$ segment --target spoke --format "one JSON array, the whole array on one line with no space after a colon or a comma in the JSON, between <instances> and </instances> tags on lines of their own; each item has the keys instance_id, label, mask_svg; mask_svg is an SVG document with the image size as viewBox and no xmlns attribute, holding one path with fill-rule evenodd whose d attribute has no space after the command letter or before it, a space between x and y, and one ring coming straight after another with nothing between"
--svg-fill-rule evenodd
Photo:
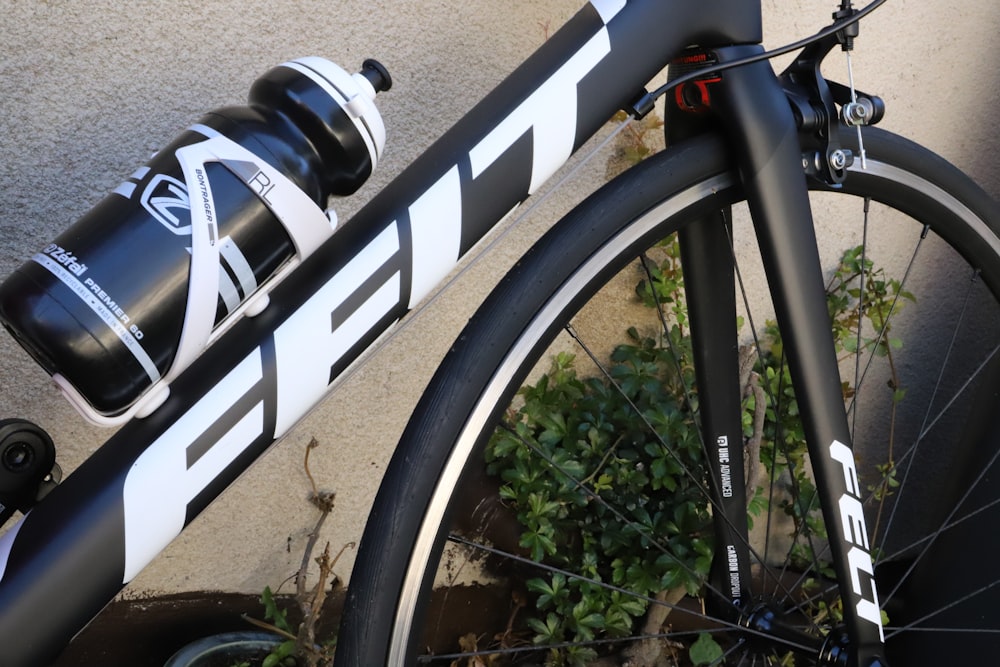
<instances>
[{"instance_id":1,"label":"spoke","mask_svg":"<svg viewBox=\"0 0 1000 667\"><path fill-rule=\"evenodd\" d=\"M851 402L851 407L855 421L857 416L856 401L865 379L875 360L877 351L886 338L890 324L896 311L899 300L904 293L917 257L929 230L925 225L908 262L898 289L885 317L880 330L867 360L864 372L856 380L854 396ZM886 455L886 466L882 479L875 484L869 498L875 497L879 490L888 491L888 476L894 474L896 466L895 457L896 420L898 408L895 394L900 388L890 341L886 348L886 356L889 363L892 387L894 394L890 409L888 445ZM871 529L871 538L873 543L879 534L885 503L885 495L878 502L874 525ZM861 349L858 347L856 359L860 360ZM888 525L882 535L889 533ZM856 431L852 426L852 439ZM899 504L893 503L894 508Z\"/></svg>"},{"instance_id":2,"label":"spoke","mask_svg":"<svg viewBox=\"0 0 1000 667\"><path fill-rule=\"evenodd\" d=\"M988 355L976 368L967 380L959 387L957 392L937 414L933 420L922 429L914 443L913 448L921 443L923 439L934 427L943 416L948 412L951 407L986 367L991 361L1000 348L1000 343L990 351Z\"/></svg>"},{"instance_id":3,"label":"spoke","mask_svg":"<svg viewBox=\"0 0 1000 667\"><path fill-rule=\"evenodd\" d=\"M621 395L651 435L661 444L671 457L681 468L682 472L703 495L713 511L718 512L728 526L738 535L739 533L731 518L727 516L723 509L717 502L704 484L677 455L659 434L647 418L622 389L603 365L597 358L595 353L590 349L571 325L567 325L565 329L597 367L605 378ZM760 554L746 539L743 544L751 555L763 564ZM777 586L781 588L784 595L788 596L792 593L784 587L778 579Z\"/></svg>"},{"instance_id":4,"label":"spoke","mask_svg":"<svg viewBox=\"0 0 1000 667\"><path fill-rule=\"evenodd\" d=\"M682 472L703 495L714 511L719 512L728 525L738 534L732 522L709 492L702 480L698 478L665 441L646 417L626 394L589 347L579 336L572 325L566 325L566 331L577 343L585 353L597 367L605 378L625 400L637 417L648 431L666 451L680 468ZM635 523L621 516L617 509L609 507L620 519L630 524ZM714 593L732 605L727 596L719 591L712 589ZM750 544L746 543L747 548L755 557L760 558ZM660 548L658 542L654 536L644 535ZM690 569L678 559L678 561L691 573ZM640 526L632 525L636 530L640 530ZM605 500L601 499L602 504L608 505ZM705 586L710 585L706 579ZM701 438L700 429L696 429L699 433ZM588 495L593 493L588 490Z\"/></svg>"},{"instance_id":5,"label":"spoke","mask_svg":"<svg viewBox=\"0 0 1000 667\"><path fill-rule=\"evenodd\" d=\"M779 419L775 425L776 431L772 446L771 487L768 502L767 524L765 531L765 551L769 548L772 538L772 519L776 514L772 505L775 497L778 445L782 444L781 450L787 464L792 494L796 506L804 508L803 518L813 511L818 498L817 493L813 493L807 504L803 505L799 502L802 492L796 474L797 468L788 453L788 446L785 440L782 426ZM761 562L762 569L775 581L775 588L767 594L778 597L780 587L782 596L779 602L783 605L789 604L794 598L793 591L799 591L811 572L807 567L791 586L781 584L791 568L795 548L802 536L801 526L796 525L794 535L780 567L776 570L766 560ZM804 538L808 543L808 551L812 561L811 566L818 576L822 556L829 550L829 543L825 544L823 552L819 553L813 541L812 532L807 529ZM777 398L768 392L775 414L780 414L780 401L783 396L785 359L783 355L779 364L779 381ZM792 606L792 610L802 611L802 601ZM816 631L821 629L810 618L811 624Z\"/></svg>"},{"instance_id":6,"label":"spoke","mask_svg":"<svg viewBox=\"0 0 1000 667\"><path fill-rule=\"evenodd\" d=\"M601 581L536 561L526 557L470 540L455 534L450 534L448 540L461 545L520 563L528 566L555 574L560 574L613 592L617 592L646 602L650 604L665 607L675 612L702 620L710 621L718 627L714 628L680 632L664 635L669 637L706 632L724 632L734 630L744 634L765 638L786 648L805 653L813 652L814 648L794 641L786 637L774 636L715 616L711 616L674 604L632 591ZM576 642L568 645L580 645L583 643ZM622 641L620 639L606 641ZM645 637L641 634L638 638Z\"/></svg>"},{"instance_id":7,"label":"spoke","mask_svg":"<svg viewBox=\"0 0 1000 667\"><path fill-rule=\"evenodd\" d=\"M662 633L636 635L627 637L609 638L535 645L510 647L502 647L428 656L419 656L417 662L423 664L441 661L452 661L466 658L483 657L501 655L516 655L567 648L580 647L593 647L620 644L624 642L651 639L673 639L683 637L694 637L705 632L710 634L729 631L724 628L716 628Z\"/></svg>"},{"instance_id":8,"label":"spoke","mask_svg":"<svg viewBox=\"0 0 1000 667\"><path fill-rule=\"evenodd\" d=\"M762 347L745 283L735 249L735 245L731 233L731 227L727 216L725 228L729 243L736 280L746 314L753 342L754 351L759 361L763 358ZM765 529L764 555L761 563L764 570L771 575L771 569L767 566L771 539L772 513L770 509L770 499L774 497L774 493L776 486L776 466L772 465L769 474L769 507ZM771 392L769 383L764 383L763 389L776 412L778 411L777 401ZM755 480L748 479L746 487L748 499L752 498L756 491L752 485ZM773 451L772 461L776 460ZM774 445L776 449L777 437ZM746 390L742 386L740 390ZM758 452L756 457L760 458Z\"/></svg>"},{"instance_id":9,"label":"spoke","mask_svg":"<svg viewBox=\"0 0 1000 667\"><path fill-rule=\"evenodd\" d=\"M777 460L778 442L783 443L782 452L788 464L793 496L797 498L800 493L798 482L795 475L795 467L789 456L781 423L778 419L775 425L776 432L771 446L772 450L771 456L772 464L769 473L769 488L767 520L765 526L764 556L760 561L762 571L776 583L771 595L776 595L783 579L791 564L792 552L798 539L798 531L792 542L792 546L785 555L781 568L777 572L769 563L769 553L772 540L773 513L772 506L777 486ZM730 225L725 225L736 276L758 360L763 365L763 351L745 283L735 249L735 245L730 232ZM777 396L770 390L770 384L766 381L763 388L776 415L781 413L781 402L783 395L785 358L782 352L779 368L779 382ZM791 591L785 587L782 604L791 599ZM810 554L816 554L811 535L808 535ZM808 505L810 512L816 499L815 493ZM747 488L749 501L756 488ZM818 570L819 562L814 556L812 565ZM801 579L790 590L795 590L801 583ZM814 625L814 629L820 631L819 627ZM759 456L759 452L753 455Z\"/></svg>"},{"instance_id":10,"label":"spoke","mask_svg":"<svg viewBox=\"0 0 1000 667\"><path fill-rule=\"evenodd\" d=\"M417 663L426 664L442 661L451 661L467 658L484 657L502 655L514 655L558 649L578 647L592 647L619 644L624 642L651 639L667 640L688 637L696 637L702 634L713 634L729 632L729 628L712 628L664 633L635 635L628 637L610 638L526 646L506 647L424 656L418 656ZM740 640L737 644L730 648L718 659L709 665L720 665L729 656L739 650L746 649L745 640ZM752 657L754 666L757 662L757 655L747 652L740 660L743 665L747 657ZM790 645L790 649L799 648Z\"/></svg>"},{"instance_id":11,"label":"spoke","mask_svg":"<svg viewBox=\"0 0 1000 667\"><path fill-rule=\"evenodd\" d=\"M901 632L915 630L921 630L917 626L925 621L934 617L995 587L1000 583L1000 578L991 583L981 587L922 617L904 626L893 629L892 632L886 632L886 639L888 641L893 636ZM979 631L1000 632L1000 630L992 629L983 629ZM966 632L971 630L963 629L955 629L956 632Z\"/></svg>"},{"instance_id":12,"label":"spoke","mask_svg":"<svg viewBox=\"0 0 1000 667\"><path fill-rule=\"evenodd\" d=\"M909 633L918 632L951 633L960 633L964 634L968 633L981 634L1000 634L1000 629L990 628L961 628L939 627L927 627L929 626L915 627L895 628L892 626L886 629L892 629L894 633L903 632Z\"/></svg>"},{"instance_id":13,"label":"spoke","mask_svg":"<svg viewBox=\"0 0 1000 667\"><path fill-rule=\"evenodd\" d=\"M927 553L937 538L945 532L947 526L958 511L980 483L986 476L1000 455L999 448L980 472L974 481L955 505L939 528L930 535L926 545L910 565L895 587L887 595L883 604L887 604L898 591L904 582Z\"/></svg>"},{"instance_id":14,"label":"spoke","mask_svg":"<svg viewBox=\"0 0 1000 667\"><path fill-rule=\"evenodd\" d=\"M651 292L656 303L655 308L663 336L667 343L677 376L683 381L683 371L680 361L680 357L673 340L670 336L670 327L655 289ZM691 386L683 385L684 393L686 403L692 414L695 424L698 424L696 404ZM639 262L651 286L654 280L652 272L649 266L650 260L645 252L639 258ZM603 374L610 379L609 375L591 352L573 333L569 332L586 351L588 355L601 369ZM706 447L704 434L700 428L696 430L703 451Z\"/></svg>"},{"instance_id":15,"label":"spoke","mask_svg":"<svg viewBox=\"0 0 1000 667\"><path fill-rule=\"evenodd\" d=\"M726 651L718 658L710 663L709 662L710 667L717 665L724 664L725 660L731 655L744 648L744 640L741 640ZM740 659L739 665L743 665L748 654L744 652Z\"/></svg>"},{"instance_id":16,"label":"spoke","mask_svg":"<svg viewBox=\"0 0 1000 667\"><path fill-rule=\"evenodd\" d=\"M959 329L964 321L971 299L973 289L979 282L979 270L974 270L969 278L962 309L955 327L937 378L920 431L921 437L933 427L940 415L928 425L928 419L931 413L931 408L934 403L941 384L944 373L951 355L955 348ZM948 404L952 404L954 397Z\"/></svg>"},{"instance_id":17,"label":"spoke","mask_svg":"<svg viewBox=\"0 0 1000 667\"><path fill-rule=\"evenodd\" d=\"M896 312L900 297L900 293L904 292L912 271L916 264L916 259L927 236L928 229L924 227L912 252L900 284L899 290L895 296L889 310L890 315ZM876 356L874 352L869 354L864 370L858 379L856 377L855 392L848 406L848 412L853 414L856 410L856 400L862 386L875 360ZM884 341L887 332L889 321L887 317L875 341L875 348ZM860 346L857 354L860 358ZM852 438L855 433L852 427Z\"/></svg>"},{"instance_id":18,"label":"spoke","mask_svg":"<svg viewBox=\"0 0 1000 667\"><path fill-rule=\"evenodd\" d=\"M897 550L890 555L880 557L876 560L875 565L885 562L891 562L917 547L935 538L937 534L945 532L971 518L987 510L1000 504L1000 497L992 501L956 520L948 523L941 527L939 531L925 536L912 542L904 547L897 548Z\"/></svg>"},{"instance_id":19,"label":"spoke","mask_svg":"<svg viewBox=\"0 0 1000 667\"><path fill-rule=\"evenodd\" d=\"M959 317L953 329L952 336L939 369L936 381L932 391L917 440L910 448L908 453L915 452L922 442L923 438L940 416L939 416L928 426L929 418L944 377L944 373L956 345L957 338L968 309L973 289L977 282L978 272L974 272L968 283ZM898 494L888 517L879 547L884 548L885 541L891 530L897 511L901 504L899 500L907 486L906 481L912 468L913 461L917 459L914 453L909 459L903 473L903 477L900 481ZM945 405L945 410L957 399L957 394Z\"/></svg>"},{"instance_id":20,"label":"spoke","mask_svg":"<svg viewBox=\"0 0 1000 667\"><path fill-rule=\"evenodd\" d=\"M868 243L868 225L871 199L867 197L864 200L864 206L862 242L861 269L859 278L860 282L860 292L858 308L858 319L856 335L856 347L854 377L855 397L860 388L860 361L862 346L862 333L864 318L865 289L867 285L865 278ZM850 432L853 437L856 430L857 410L849 411L852 415Z\"/></svg>"},{"instance_id":21,"label":"spoke","mask_svg":"<svg viewBox=\"0 0 1000 667\"><path fill-rule=\"evenodd\" d=\"M955 394L927 426L919 433L910 446L900 457L896 467L905 462L909 463L917 448L922 443L924 438L944 416L957 401L970 388L972 384L986 368L1000 349L999 343L986 356L957 390ZM874 496L874 492L869 492L862 504L868 504ZM904 486L901 481L900 486Z\"/></svg>"},{"instance_id":22,"label":"spoke","mask_svg":"<svg viewBox=\"0 0 1000 667\"><path fill-rule=\"evenodd\" d=\"M687 646L702 632L718 633L727 637L719 640L724 653L710 664L749 665L782 665L787 663L792 651L809 653L808 665L819 659L816 646L807 646L817 634L820 643L825 632L834 622L826 613L817 618L820 600L832 604L839 586L821 574L829 564L830 542L822 537L821 528L814 523L816 497L808 498L811 478L799 485L804 472L809 474L809 466L802 467L798 445L784 441L798 430L784 414L789 411L786 404L785 358L778 348L770 352L769 328L758 330L750 306L750 297L736 256L734 240L726 225L738 288L741 293L753 346L761 367L778 370L779 379L761 383L754 399L764 403L762 392L766 392L766 404L775 417L769 417L767 423L769 442L765 443L764 463L770 455L769 482L763 482L764 473L747 466L747 503L756 498L757 487L768 485L766 525L759 525L744 545L747 551L740 549L741 559L749 555L753 570L751 590L769 600L768 606L781 614L785 621L782 627L795 631L791 639L772 636L767 631L753 630L743 627L753 617L748 613L741 617L738 607L730 606L731 613L717 608L705 614L704 600L716 597L730 605L729 594L716 589L709 577L695 572L695 567L676 555L666 532L652 528L652 523L644 523L626 516L628 509L617 507L593 489L597 473L604 469L610 457L616 456L617 440L607 446L607 454L599 453L595 460L601 460L595 473L574 474L562 467L555 457L518 431L521 426L506 419L500 426L549 467L558 485L562 477L579 491L574 496L606 516L614 517L641 538L642 548L649 548L672 558L671 568L678 567L688 573L700 588L700 592L676 603L681 591L669 601L659 600L665 595L645 589L640 594L600 581L600 577L569 564L571 571L543 562L497 548L477 534L453 535L448 540L465 548L500 557L543 572L556 573L580 582L629 596L650 605L657 605L671 610L671 618L695 618L700 625L709 625L709 630L691 630L687 623L683 631L671 632L665 624L654 634L636 624L631 637L601 638L579 642L566 642L543 645L505 645L521 643L522 635L516 641L501 641L499 634L495 643L505 644L497 648L482 648L467 652L427 657L423 662L442 661L449 665L465 658L487 657L500 654L527 655L533 652L581 647L599 648L601 654L614 650L610 645L639 640L681 638ZM572 321L564 326L565 333L597 369L590 374L602 380L607 391L616 392L622 399L617 410L626 412L629 429L645 430L645 434L636 434L635 442L642 446L662 448L655 456L670 459L669 466L679 465L680 473L670 474L690 490L697 489L704 499L694 498L700 520L713 516L724 521L737 536L742 532L735 529L742 519L736 510L727 516L718 500L721 494L713 492L715 479L704 471L696 450L698 441L705 450L706 435L699 421L697 387L685 377L685 368L690 375L685 341L677 345L671 304L659 303L659 293L653 288L653 299L657 301L655 315L651 313L644 326L649 326L655 316L662 335L661 341L655 343L660 376L676 374L681 384L676 386L672 377L667 382L671 408L683 411L685 428L691 428L690 419L694 421L695 433L688 432L679 442L690 449L691 463L684 462L688 450L680 449L672 431L655 426L660 421L639 409L645 404L626 393L618 379L619 368L594 352L592 337L587 336L586 327ZM889 340L891 326L901 326L896 312L909 284L919 282L919 271L914 271L918 258L925 259L934 246L925 246L928 230L926 225L917 240L905 243L912 247L898 288L893 280L894 294L888 304L890 291L884 291L876 281L882 279L882 273L868 273L865 264L877 255L878 244L874 241L879 229L871 221L881 222L877 216L870 218L871 198L865 197L861 248L854 258L861 258L860 276L850 276L851 304L857 299L857 310L843 311L852 317L857 316L857 323L851 322L847 345L853 343L857 351L854 361L842 360L846 378L853 372L854 392L846 408L850 422L852 438L872 418L860 402L862 387L869 395L878 388L867 386L877 384L881 362L875 360L876 352L884 352ZM923 445L941 431L940 425L954 421L953 408L963 403L999 349L1000 345L985 350L986 358L975 365L976 359L966 360L973 368L964 380L959 373L947 371L955 362L962 345L961 338L971 331L976 300L977 275L973 275L965 289L964 300L961 286L953 286L957 313L948 344L940 346L935 358L944 357L941 361L929 360L929 376L933 377L938 364L935 381L913 406L915 415L912 426L919 427L915 436L903 436L900 440L910 440L910 446L894 461L893 446L905 443L895 443L895 425L889 427L888 460L897 470L902 466L901 487L913 482L919 469L913 465L922 451L930 448ZM902 524L906 508L900 511L902 487L893 499L880 499L872 537L875 565L899 559L892 570L906 570L893 588L882 600L884 606L899 598L902 585L911 577L917 565L947 531L971 519L983 516L983 512L1000 504L1000 498L977 508L967 508L968 501L1000 454L996 452L987 466L963 492L961 498L942 521L937 513L934 520L923 524L917 538L908 539L905 547L899 547L900 538L888 539L888 535ZM902 618L894 619L906 625L886 625L886 638L897 637L900 632L940 632L945 633L972 632L1000 634L1000 629L971 629L931 627L930 623L947 623L936 617L1000 584L999 578L927 614L921 609L922 618L911 622ZM644 251L638 258L640 269L651 283L659 265L657 251L651 250L648 256ZM782 520L781 500L790 496L795 505L788 519ZM741 388L745 408L750 399L743 381L744 354L740 354ZM743 443L744 455L759 456L755 448ZM748 641L752 633L766 638L768 642ZM877 485L864 501L867 506L877 493ZM882 506L886 501L892 504L891 510L882 515ZM741 352L748 352L751 341L745 340ZM680 336L685 336L683 319L679 320ZM772 357L765 358L763 349L766 344ZM471 561L479 558L471 551L466 554ZM787 550L781 548L790 537L791 545ZM901 354L896 363L907 363ZM873 326L877 316L881 321L878 327ZM890 556L886 552L887 546L895 551ZM946 387L954 384L950 396ZM879 457L886 447L878 447ZM581 326L584 336L574 327ZM932 533L926 534L929 522ZM862 359L863 348L868 359ZM707 532L701 531L699 535L704 538ZM865 441L862 432L858 440ZM760 544L762 531L764 543Z\"/></svg>"},{"instance_id":23,"label":"spoke","mask_svg":"<svg viewBox=\"0 0 1000 667\"><path fill-rule=\"evenodd\" d=\"M799 573L796 579L789 588L794 591L802 591L808 580L813 576L818 580L822 577L820 564L823 558L830 553L830 545L828 540L822 544L823 548L817 552L812 543L811 533L809 539L810 543L809 548L813 561L813 570L806 569ZM811 615L807 613L808 606L825 596L821 594L798 598L793 604L793 598L787 595L781 600L782 605L792 603L791 610L799 612L808 618L811 625L817 625ZM818 490L809 501L808 508L811 513L818 497ZM792 547L790 549L787 561L782 571L782 575L787 574L790 564ZM798 539L797 535L793 541L793 547ZM838 587L834 583L834 588Z\"/></svg>"},{"instance_id":24,"label":"spoke","mask_svg":"<svg viewBox=\"0 0 1000 667\"><path fill-rule=\"evenodd\" d=\"M519 436L515 431L505 424L501 425L535 454L544 460L556 471L570 481L587 496L612 513L617 520L632 527L641 536L647 538L657 551L672 558L689 574L698 579L699 575L686 563L682 559L678 558L664 545L660 542L657 536L651 534L641 525L625 516L619 509L611 504L563 468L553 459L529 441ZM708 590L721 598L725 597L723 592L716 590L707 579L704 583ZM629 593L635 597L644 597L635 594ZM545 570L552 566L544 566ZM575 576L579 579L584 579L583 577ZM539 562L530 560L527 562Z\"/></svg>"},{"instance_id":25,"label":"spoke","mask_svg":"<svg viewBox=\"0 0 1000 667\"><path fill-rule=\"evenodd\" d=\"M947 522L936 531L899 548L891 554L878 557L873 565L877 566L882 563L893 562L896 558L901 558L914 549L934 540L940 535L985 511L1000 504L1000 497L958 518ZM838 589L836 582L831 582L829 586L802 600L800 605L808 605ZM826 545L821 557L829 554L829 545ZM904 576L900 578L900 583L904 582L912 568L910 568ZM890 599L887 598L880 601L883 609ZM1000 455L1000 451L995 455L991 465ZM958 502L955 507L960 507L962 503ZM930 545L924 548L925 553ZM969 492L975 489L970 488Z\"/></svg>"}]
</instances>

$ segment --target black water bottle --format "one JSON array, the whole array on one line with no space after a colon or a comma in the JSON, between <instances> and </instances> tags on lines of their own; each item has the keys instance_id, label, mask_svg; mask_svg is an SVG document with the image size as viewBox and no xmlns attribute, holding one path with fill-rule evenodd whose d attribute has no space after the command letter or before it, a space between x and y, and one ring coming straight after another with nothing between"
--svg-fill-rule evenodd
<instances>
[{"instance_id":1,"label":"black water bottle","mask_svg":"<svg viewBox=\"0 0 1000 667\"><path fill-rule=\"evenodd\" d=\"M266 306L266 291L334 232L335 220L324 210L329 197L353 194L372 173L384 144L384 126L372 100L392 83L380 64L367 60L361 73L351 75L329 61L314 57L291 61L273 69L253 83L246 106L225 108L208 113L0 285L0 321L52 376L74 404L97 423L114 423L153 411L167 396L169 382L204 350L214 337L240 315L257 313Z\"/></svg>"}]
</instances>

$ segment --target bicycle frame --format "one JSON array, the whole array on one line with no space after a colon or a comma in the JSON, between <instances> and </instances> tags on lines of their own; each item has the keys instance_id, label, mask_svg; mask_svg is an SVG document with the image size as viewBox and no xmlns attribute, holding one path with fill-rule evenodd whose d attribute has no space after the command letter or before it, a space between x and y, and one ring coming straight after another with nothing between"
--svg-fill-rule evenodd
<instances>
[{"instance_id":1,"label":"bicycle frame","mask_svg":"<svg viewBox=\"0 0 1000 667\"><path fill-rule=\"evenodd\" d=\"M495 224L532 193L620 108L628 108L649 80L689 44L711 47L746 45L718 51L723 60L761 51L760 2L715 0L695 4L652 0L594 0L375 198L271 294L269 307L259 316L239 322L172 384L170 399L150 417L127 424L0 540L0 637L8 664L41 664L50 659L231 482L325 396L338 376L438 283ZM864 611L875 592L862 517L842 510L857 484L852 459L834 443L850 445L823 299L815 295L822 286L805 189L796 127L780 84L767 64L727 71L720 88L721 111L755 215L780 320L796 334L787 341L803 412L816 427L808 433L827 525L839 527L833 556L841 581L860 581L864 586L843 591L852 664L871 665L879 659L881 626ZM717 239L693 251L708 274L731 261ZM720 424L706 423L707 432L740 443L724 405ZM708 336L709 344L733 348L734 333ZM716 372L736 377L728 365L704 378L714 389ZM740 546L741 569L748 568L750 554ZM833 644L823 650L844 652Z\"/></svg>"}]
</instances>

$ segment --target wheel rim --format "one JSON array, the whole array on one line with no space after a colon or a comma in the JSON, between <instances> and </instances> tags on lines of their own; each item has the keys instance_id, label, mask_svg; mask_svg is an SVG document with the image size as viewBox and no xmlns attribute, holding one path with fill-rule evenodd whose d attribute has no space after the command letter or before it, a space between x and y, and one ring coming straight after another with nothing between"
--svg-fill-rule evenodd
<instances>
[{"instance_id":1,"label":"wheel rim","mask_svg":"<svg viewBox=\"0 0 1000 667\"><path fill-rule=\"evenodd\" d=\"M728 644L721 644L728 653L724 653L725 664L755 664L758 658L765 664L780 664L780 660L787 659L784 654L773 650L773 646L761 648L759 641L756 647L750 647L749 635L744 631L737 631L736 627L759 626L761 617L762 601L780 607L787 607L776 592L778 584L774 583L772 591L763 590L753 610L743 610L730 625L732 639ZM601 251L616 256L622 247L630 246L644 236L661 220L669 214L684 210L693 203L703 200L706 193L720 193L731 187L732 179L727 175L723 175L685 191L644 216L638 224L629 227L628 236L617 239L613 247L607 246ZM504 393L506 379L491 384L473 413L439 484L439 488L448 489L457 484L467 454L476 445L483 425L490 420L497 402ZM994 255L999 254L996 250L997 243L983 223L959 202L931 184L889 165L869 159L869 172L876 178L887 177L912 189L932 193L956 216L968 220L969 228L988 239ZM435 495L411 563L407 582L416 582L422 580L426 562L436 555L437 526L446 514L450 493L446 492ZM420 587L408 584L404 589L403 598L396 621L397 629L391 648L391 664L400 664L409 649L407 645L413 619L420 600ZM522 340L533 341L542 335L575 298L572 293L559 293L534 320ZM526 344L515 346L496 375L497 378L506 378L519 374L522 366L534 356L533 345ZM835 641L827 638L828 627L825 627L808 651L829 653ZM597 274L608 262L606 257L599 255L592 258L580 271L585 274ZM888 553L887 543L883 541L879 549L885 562L882 567L893 566L905 549ZM885 602L888 606L899 605L903 589L901 585L892 587ZM950 530L953 524L962 523L968 514L953 514L938 525ZM492 649L477 644L469 654L493 655ZM891 613L886 636L891 640L899 630L894 624ZM801 574L796 571L794 588L801 587L804 580ZM902 454L903 461L918 459L918 454ZM790 569L786 559L779 571ZM848 410L856 414L861 411L849 405ZM923 420L925 426L929 421L934 422L934 417L928 417ZM776 581L781 581L783 574L771 576ZM463 537L455 540L468 546ZM770 558L762 554L760 560L765 562ZM924 442L921 435L914 442ZM785 627L792 627L794 623L786 622ZM921 619L914 619L910 622L922 623ZM859 378L866 377L869 371L865 371ZM886 521L890 525L895 522L894 518ZM457 660L454 655L446 660ZM814 597L817 593L810 593L808 597ZM959 343L951 342L952 347ZM942 385L939 378L937 386ZM897 460L896 465L903 467ZM865 378L862 382L871 382ZM812 546L814 552L819 550Z\"/></svg>"}]
</instances>

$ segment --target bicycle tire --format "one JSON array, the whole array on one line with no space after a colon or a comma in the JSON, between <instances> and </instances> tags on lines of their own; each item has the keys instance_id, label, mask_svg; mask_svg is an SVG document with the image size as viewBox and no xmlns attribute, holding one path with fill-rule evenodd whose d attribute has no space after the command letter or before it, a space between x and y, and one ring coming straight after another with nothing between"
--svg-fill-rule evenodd
<instances>
[{"instance_id":1,"label":"bicycle tire","mask_svg":"<svg viewBox=\"0 0 1000 667\"><path fill-rule=\"evenodd\" d=\"M560 222L510 271L469 323L438 370L417 407L387 471L366 528L350 584L338 646L338 665L413 664L426 643L416 621L427 616L426 603L447 530L445 519L457 514L464 501L458 494L460 480L481 467L482 452L501 412L506 410L521 383L568 320L642 248L676 230L689 219L741 199L737 177L732 174L724 146L717 137L705 136L662 152L610 182ZM867 171L855 166L840 192L812 182L811 188L837 196L865 197L917 220L972 266L992 308L1000 285L1000 219L994 202L964 175L925 149L889 133L866 128ZM920 562L910 579L929 576L944 589L952 584L927 570L936 558L951 562L957 548L942 546ZM904 664L932 664L935 659L922 642L903 642L921 658ZM475 647L485 659L495 648L487 635ZM773 648L756 648L766 662L777 659ZM852 145L853 133L843 132L842 143ZM974 404L963 396L947 405ZM996 645L995 634L986 635L987 644ZM899 608L903 593L892 592ZM997 342L984 342L986 350Z\"/></svg>"}]
</instances>

